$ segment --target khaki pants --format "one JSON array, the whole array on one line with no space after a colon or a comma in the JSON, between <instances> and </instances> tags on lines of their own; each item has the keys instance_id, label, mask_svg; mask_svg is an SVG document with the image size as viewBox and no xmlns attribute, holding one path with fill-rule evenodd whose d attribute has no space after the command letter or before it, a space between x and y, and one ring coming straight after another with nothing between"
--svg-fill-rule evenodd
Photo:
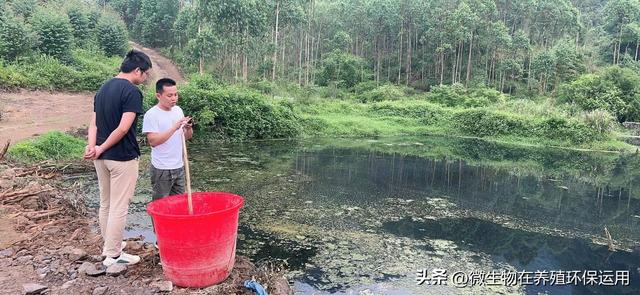
<instances>
[{"instance_id":1,"label":"khaki pants","mask_svg":"<svg viewBox=\"0 0 640 295\"><path fill-rule=\"evenodd\" d=\"M101 160L94 160L94 164L98 177L100 193L99 225L104 242L102 254L108 257L116 257L120 255L124 229L128 212L129 203L133 196L138 176L138 171L139 163L138 159L127 161Z\"/></svg>"}]
</instances>

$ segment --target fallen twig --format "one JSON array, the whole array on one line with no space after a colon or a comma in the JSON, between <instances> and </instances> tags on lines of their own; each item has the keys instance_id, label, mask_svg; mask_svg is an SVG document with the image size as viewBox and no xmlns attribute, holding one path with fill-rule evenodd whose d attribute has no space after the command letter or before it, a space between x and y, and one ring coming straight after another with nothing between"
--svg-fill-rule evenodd
<instances>
[{"instance_id":1,"label":"fallen twig","mask_svg":"<svg viewBox=\"0 0 640 295\"><path fill-rule=\"evenodd\" d=\"M54 190L54 188L46 188L48 189L44 189L37 191L32 191L25 189L20 190L9 193L8 194L0 195L0 199L2 202L2 204L12 203L16 203L21 201L25 198L31 196L37 195L41 193Z\"/></svg>"},{"instance_id":2,"label":"fallen twig","mask_svg":"<svg viewBox=\"0 0 640 295\"><path fill-rule=\"evenodd\" d=\"M614 246L612 237L610 233L606 227L606 226L604 227L605 237L606 237L608 241L608 245L609 251L613 252L615 251L615 247Z\"/></svg>"},{"instance_id":3,"label":"fallen twig","mask_svg":"<svg viewBox=\"0 0 640 295\"><path fill-rule=\"evenodd\" d=\"M7 140L7 141L3 147L0 151L0 160L3 160L5 155L8 150L8 148L10 144L10 140Z\"/></svg>"},{"instance_id":4,"label":"fallen twig","mask_svg":"<svg viewBox=\"0 0 640 295\"><path fill-rule=\"evenodd\" d=\"M57 214L61 212L63 208L57 208L55 209L47 210L31 212L26 212L25 211L24 216L30 219L35 220L42 218L49 217Z\"/></svg>"}]
</instances>

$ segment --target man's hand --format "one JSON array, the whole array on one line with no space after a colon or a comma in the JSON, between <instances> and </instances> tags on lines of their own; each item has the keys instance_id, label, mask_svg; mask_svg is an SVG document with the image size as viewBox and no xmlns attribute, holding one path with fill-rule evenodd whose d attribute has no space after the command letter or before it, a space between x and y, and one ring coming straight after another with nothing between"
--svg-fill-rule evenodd
<instances>
[{"instance_id":1,"label":"man's hand","mask_svg":"<svg viewBox=\"0 0 640 295\"><path fill-rule=\"evenodd\" d=\"M192 119L189 117L183 117L174 123L173 128L176 131L180 129L181 128L185 127L186 125L190 125L190 123L187 123Z\"/></svg>"},{"instance_id":2,"label":"man's hand","mask_svg":"<svg viewBox=\"0 0 640 295\"><path fill-rule=\"evenodd\" d=\"M86 145L88 146L85 147L85 152L83 156L83 159L88 160L93 160L93 159L95 155L95 146Z\"/></svg>"},{"instance_id":3,"label":"man's hand","mask_svg":"<svg viewBox=\"0 0 640 295\"><path fill-rule=\"evenodd\" d=\"M104 150L101 146L97 145L99 146L95 146L95 154L93 159L96 160L99 158L104 151Z\"/></svg>"},{"instance_id":4,"label":"man's hand","mask_svg":"<svg viewBox=\"0 0 640 295\"><path fill-rule=\"evenodd\" d=\"M188 119L185 125L184 126L185 129L192 129L193 123L193 121L191 117L186 117L184 118Z\"/></svg>"}]
</instances>

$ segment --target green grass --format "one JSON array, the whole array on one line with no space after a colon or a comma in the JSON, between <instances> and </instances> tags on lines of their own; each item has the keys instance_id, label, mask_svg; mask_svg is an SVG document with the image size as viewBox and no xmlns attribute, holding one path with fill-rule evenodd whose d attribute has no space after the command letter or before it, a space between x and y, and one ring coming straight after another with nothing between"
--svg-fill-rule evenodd
<instances>
[{"instance_id":1,"label":"green grass","mask_svg":"<svg viewBox=\"0 0 640 295\"><path fill-rule=\"evenodd\" d=\"M82 49L74 49L72 53L72 62L64 63L55 58L44 55L36 54L22 58L11 63L0 63L0 89L14 89L21 88L47 90L96 91L108 79L117 73L121 61L121 57L106 57L100 50Z\"/></svg>"},{"instance_id":2,"label":"green grass","mask_svg":"<svg viewBox=\"0 0 640 295\"><path fill-rule=\"evenodd\" d=\"M296 109L302 119L304 137L366 137L433 134L467 137L476 137L501 142L540 146L555 146L588 149L624 151L630 150L631 146L617 139L615 130L604 130L589 125L580 114L570 115L568 111L558 108L545 108L546 103L540 106L534 102L523 101L499 103L491 106L478 108L448 107L419 99L406 99L371 103L361 103L354 100L324 100L311 104L298 104Z\"/></svg>"},{"instance_id":3,"label":"green grass","mask_svg":"<svg viewBox=\"0 0 640 295\"><path fill-rule=\"evenodd\" d=\"M68 161L81 159L84 152L85 140L57 131L53 131L44 134L34 139L19 142L9 148L8 153L8 157L13 160L24 163L31 163L49 160L58 161Z\"/></svg>"}]
</instances>

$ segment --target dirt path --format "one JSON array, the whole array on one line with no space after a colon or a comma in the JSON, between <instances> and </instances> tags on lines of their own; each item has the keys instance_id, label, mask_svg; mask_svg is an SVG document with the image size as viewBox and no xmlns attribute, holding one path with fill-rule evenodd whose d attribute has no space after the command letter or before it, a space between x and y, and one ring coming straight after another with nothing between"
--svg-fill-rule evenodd
<instances>
[{"instance_id":1,"label":"dirt path","mask_svg":"<svg viewBox=\"0 0 640 295\"><path fill-rule=\"evenodd\" d=\"M75 93L61 92L53 93L41 91L22 90L18 92L10 93L0 92L0 144L10 140L14 143L48 131L57 130L66 131L87 126L91 116L94 92L81 92ZM168 59L151 49L143 47L134 43L130 43L133 47L148 54L152 60L153 66L152 74L147 82L152 85L159 77L170 77L180 82L184 80L177 67Z\"/></svg>"},{"instance_id":2,"label":"dirt path","mask_svg":"<svg viewBox=\"0 0 640 295\"><path fill-rule=\"evenodd\" d=\"M184 82L182 75L178 69L173 62L156 51L145 47L136 43L130 42L131 46L136 49L145 52L149 56L152 61L152 69L151 74L147 81L148 84L152 84L156 81L161 78L170 78L175 80L179 83Z\"/></svg>"}]
</instances>

